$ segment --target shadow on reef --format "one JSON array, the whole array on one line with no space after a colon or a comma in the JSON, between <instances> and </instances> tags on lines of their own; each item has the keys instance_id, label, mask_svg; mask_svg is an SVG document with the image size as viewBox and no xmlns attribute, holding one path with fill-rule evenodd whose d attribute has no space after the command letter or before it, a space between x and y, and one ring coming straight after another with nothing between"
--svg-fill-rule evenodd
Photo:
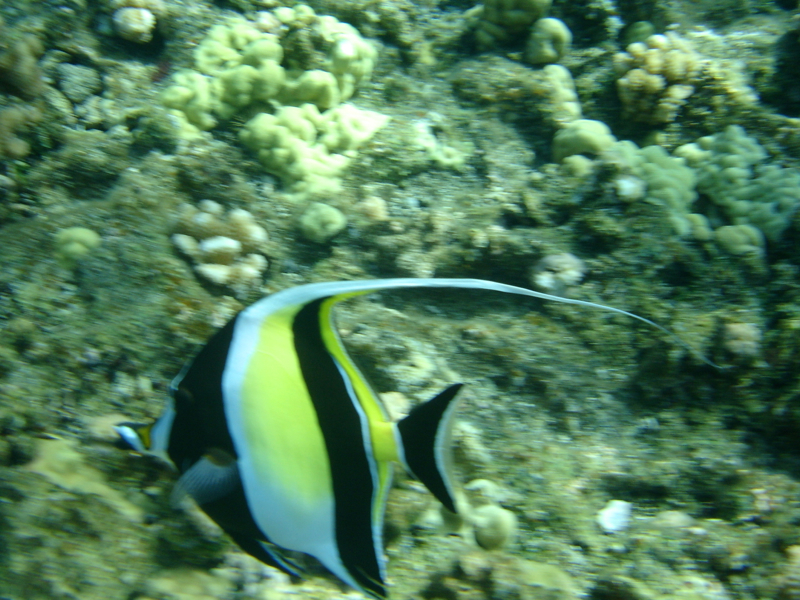
<instances>
[{"instance_id":1,"label":"shadow on reef","mask_svg":"<svg viewBox=\"0 0 800 600\"><path fill-rule=\"evenodd\" d=\"M764 100L773 105L786 116L798 116L800 111L800 33L797 28L784 33L775 45L774 51L775 67L771 92L764 94Z\"/></svg>"}]
</instances>

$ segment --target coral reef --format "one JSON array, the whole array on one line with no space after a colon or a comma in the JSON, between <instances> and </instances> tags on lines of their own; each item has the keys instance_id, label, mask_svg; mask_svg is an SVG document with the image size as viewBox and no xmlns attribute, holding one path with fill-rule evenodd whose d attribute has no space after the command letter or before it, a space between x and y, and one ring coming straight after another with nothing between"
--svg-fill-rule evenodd
<instances>
[{"instance_id":1,"label":"coral reef","mask_svg":"<svg viewBox=\"0 0 800 600\"><path fill-rule=\"evenodd\" d=\"M608 126L604 122L586 119L578 119L569 123L557 132L553 141L553 157L556 162L561 162L567 157L579 154L599 154L613 145L616 140Z\"/></svg>"},{"instance_id":2,"label":"coral reef","mask_svg":"<svg viewBox=\"0 0 800 600\"><path fill-rule=\"evenodd\" d=\"M689 42L673 31L664 35L656 34L649 37L643 42L636 42L629 45L624 53L618 53L614 58L614 65L617 75L617 88L624 111L624 118L651 124L661 125L675 121L681 108L692 94L702 67L702 59Z\"/></svg>"},{"instance_id":3,"label":"coral reef","mask_svg":"<svg viewBox=\"0 0 800 600\"><path fill-rule=\"evenodd\" d=\"M542 301L436 291L402 291L349 300L336 308L339 334L395 420L457 380L465 383L453 433L453 466L459 515L442 512L420 484L397 470L384 523L391 597L472 600L563 598L782 600L798 598L800 432L800 229L797 28L789 0L618 0L445 2L316 0L309 6L274 0L45 2L0 2L0 412L0 595L11 600L171 600L340 599L352 597L308 560L302 582L249 558L192 506L169 506L175 475L148 458L114 447L113 423L150 423L164 408L171 380L189 358L244 305L279 289L313 281L403 276L482 277L618 307L655 320L724 369L715 369L673 339L622 316ZM611 499L634 507L625 527L595 520ZM114 25L135 17L128 31Z\"/></svg>"},{"instance_id":4,"label":"coral reef","mask_svg":"<svg viewBox=\"0 0 800 600\"><path fill-rule=\"evenodd\" d=\"M564 22L554 18L544 18L536 21L532 28L526 45L525 60L532 64L545 64L557 62L563 58L569 50L572 42L572 34Z\"/></svg>"},{"instance_id":5,"label":"coral reef","mask_svg":"<svg viewBox=\"0 0 800 600\"><path fill-rule=\"evenodd\" d=\"M0 160L5 159L17 160L26 157L30 151L30 145L20 134L24 133L41 119L41 112L33 106L11 106L0 110Z\"/></svg>"},{"instance_id":6,"label":"coral reef","mask_svg":"<svg viewBox=\"0 0 800 600\"><path fill-rule=\"evenodd\" d=\"M303 212L299 222L299 226L303 236L307 239L320 244L327 242L345 229L347 222L347 217L338 209L325 203L313 203Z\"/></svg>"},{"instance_id":7,"label":"coral reef","mask_svg":"<svg viewBox=\"0 0 800 600\"><path fill-rule=\"evenodd\" d=\"M0 33L4 33L3 40L0 44L0 90L6 91L27 100L34 99L43 92L45 86L38 61L44 51L44 46L37 36L29 33L23 34L8 31L8 27L0 19Z\"/></svg>"},{"instance_id":8,"label":"coral reef","mask_svg":"<svg viewBox=\"0 0 800 600\"><path fill-rule=\"evenodd\" d=\"M164 0L109 0L107 9L112 12L112 23L114 31L122 39L140 44L145 44L151 41L157 29L158 21L166 16L167 10Z\"/></svg>"},{"instance_id":9,"label":"coral reef","mask_svg":"<svg viewBox=\"0 0 800 600\"><path fill-rule=\"evenodd\" d=\"M268 263L263 253L268 239L267 232L255 222L252 214L242 209L234 209L226 212L223 206L211 200L204 200L196 207L187 203L179 207L177 231L171 238L177 249L195 262L194 271L204 279L214 284L229 287L238 296L244 296L253 289L261 285Z\"/></svg>"},{"instance_id":10,"label":"coral reef","mask_svg":"<svg viewBox=\"0 0 800 600\"><path fill-rule=\"evenodd\" d=\"M507 546L514 538L517 526L517 519L513 512L496 505L485 504L470 511L468 519L474 529L475 540L480 547L487 550L495 550Z\"/></svg>"},{"instance_id":11,"label":"coral reef","mask_svg":"<svg viewBox=\"0 0 800 600\"><path fill-rule=\"evenodd\" d=\"M549 128L555 130L582 117L582 112L574 81L569 69L557 64L546 65L543 69L534 70L498 57L489 57L474 61L463 61L453 78L453 84L458 95L466 99L494 107L505 106L507 110L539 119Z\"/></svg>"},{"instance_id":12,"label":"coral reef","mask_svg":"<svg viewBox=\"0 0 800 600\"><path fill-rule=\"evenodd\" d=\"M275 19L286 26L278 35L260 30L259 26L271 29L271 24L235 19L227 25L216 25L195 49L195 65L198 71L186 71L176 75L175 84L165 91L163 101L174 113L202 131L216 126L217 118L228 119L244 107L273 100L283 105L301 105L310 102L322 110L333 107L350 98L360 83L370 77L376 57L375 49L352 27L329 16L317 16L310 7L300 5L292 9L275 10ZM294 48L302 40L305 46ZM285 62L289 71L281 65Z\"/></svg>"},{"instance_id":13,"label":"coral reef","mask_svg":"<svg viewBox=\"0 0 800 600\"><path fill-rule=\"evenodd\" d=\"M451 144L452 128L447 126L445 118L440 114L433 112L427 114L425 119L418 120L414 125L416 135L415 142L426 154L431 161L440 167L462 170L468 157L470 149L464 144Z\"/></svg>"},{"instance_id":14,"label":"coral reef","mask_svg":"<svg viewBox=\"0 0 800 600\"><path fill-rule=\"evenodd\" d=\"M308 198L337 191L339 177L356 149L372 137L389 119L383 115L341 103L352 96L361 82L369 78L376 58L376 51L353 27L330 16L318 16L305 4L292 9L285 7L274 10L270 19L262 15L257 23L235 18L228 25L216 25L195 49L195 65L198 70L176 73L173 84L163 93L163 102L180 121L183 137L191 138L216 126L219 119L229 119L245 108L256 113L240 132L243 143L256 153L267 170L281 178L288 187ZM279 108L268 112L270 104Z\"/></svg>"},{"instance_id":15,"label":"coral reef","mask_svg":"<svg viewBox=\"0 0 800 600\"><path fill-rule=\"evenodd\" d=\"M717 228L713 231L714 238L718 245L731 254L738 256L746 256L758 258L762 257L765 247L765 240L761 231L757 228L751 225L745 224L737 225L724 225Z\"/></svg>"},{"instance_id":16,"label":"coral reef","mask_svg":"<svg viewBox=\"0 0 800 600\"><path fill-rule=\"evenodd\" d=\"M56 252L65 264L72 265L93 250L100 246L102 240L99 234L90 229L79 227L71 227L59 231L55 238Z\"/></svg>"},{"instance_id":17,"label":"coral reef","mask_svg":"<svg viewBox=\"0 0 800 600\"><path fill-rule=\"evenodd\" d=\"M487 48L506 42L526 33L531 25L545 15L551 4L551 0L488 0L481 6L476 33L476 38L480 46Z\"/></svg>"},{"instance_id":18,"label":"coral reef","mask_svg":"<svg viewBox=\"0 0 800 600\"><path fill-rule=\"evenodd\" d=\"M751 358L760 355L760 343L762 338L762 334L758 326L753 323L726 323L723 330L723 345L726 350L737 356Z\"/></svg>"},{"instance_id":19,"label":"coral reef","mask_svg":"<svg viewBox=\"0 0 800 600\"><path fill-rule=\"evenodd\" d=\"M697 189L711 199L719 212L709 215L713 222L726 221L735 225L753 225L771 242L778 241L800 206L800 174L795 169L785 168L767 161L767 153L757 140L747 135L741 126L731 126L716 134L699 139L696 144L688 144L676 150L677 155L685 158L688 164L697 170Z\"/></svg>"},{"instance_id":20,"label":"coral reef","mask_svg":"<svg viewBox=\"0 0 800 600\"><path fill-rule=\"evenodd\" d=\"M560 600L575 600L579 597L579 588L569 574L556 566L518 558L491 558L475 553L466 553L454 564L451 571L433 583L425 592L425 597L434 598L468 597L483 600L508 597L519 598L523 600L536 600L542 598L556 598Z\"/></svg>"},{"instance_id":21,"label":"coral reef","mask_svg":"<svg viewBox=\"0 0 800 600\"><path fill-rule=\"evenodd\" d=\"M644 201L664 208L669 221L678 235L687 236L693 229L693 205L698 196L695 189L697 182L697 173L681 158L669 155L665 149L659 146L649 146L640 149L632 141L621 141L611 146L603 156L604 161L619 171L613 181L617 197L625 203Z\"/></svg>"},{"instance_id":22,"label":"coral reef","mask_svg":"<svg viewBox=\"0 0 800 600\"><path fill-rule=\"evenodd\" d=\"M101 472L86 462L83 456L74 448L74 444L67 440L52 439L39 441L34 460L27 465L27 469L44 476L60 487L81 494L89 494L97 497L124 518L139 523L144 517L142 510L128 500L119 492L110 486Z\"/></svg>"},{"instance_id":23,"label":"coral reef","mask_svg":"<svg viewBox=\"0 0 800 600\"><path fill-rule=\"evenodd\" d=\"M633 505L629 502L618 500L610 500L603 509L599 511L596 517L597 524L604 533L611 534L622 532L628 528L630 524Z\"/></svg>"},{"instance_id":24,"label":"coral reef","mask_svg":"<svg viewBox=\"0 0 800 600\"><path fill-rule=\"evenodd\" d=\"M531 277L532 284L541 291L558 294L567 287L579 283L583 278L586 272L586 265L580 258L568 253L560 253L546 256L537 262L532 270Z\"/></svg>"},{"instance_id":25,"label":"coral reef","mask_svg":"<svg viewBox=\"0 0 800 600\"><path fill-rule=\"evenodd\" d=\"M375 132L386 124L389 118L376 112L359 109L350 104L343 104L320 113L314 104L307 103L298 107L282 106L273 114L261 113L246 123L240 134L241 141L255 153L268 171L280 177L289 189L305 198L311 198L339 192L340 177L356 150L373 136Z\"/></svg>"}]
</instances>

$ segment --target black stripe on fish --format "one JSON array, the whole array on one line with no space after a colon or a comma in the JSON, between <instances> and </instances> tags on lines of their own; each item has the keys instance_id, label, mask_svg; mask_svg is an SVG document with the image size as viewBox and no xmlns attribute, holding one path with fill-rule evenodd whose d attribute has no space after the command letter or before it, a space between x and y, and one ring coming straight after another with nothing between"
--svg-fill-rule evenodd
<instances>
[{"instance_id":1,"label":"black stripe on fish","mask_svg":"<svg viewBox=\"0 0 800 600\"><path fill-rule=\"evenodd\" d=\"M386 591L381 574L380 557L383 551L373 533L373 511L383 509L374 506L378 476L368 454L372 450L364 435L368 427L360 412L361 408L358 399L354 397L335 360L325 347L321 328L329 325L320 322L320 311L325 298L308 303L296 315L293 324L294 343L305 383L314 406L325 441L330 464L334 498L336 539L341 560L348 572L366 591L379 597L386 597Z\"/></svg>"},{"instance_id":2,"label":"black stripe on fish","mask_svg":"<svg viewBox=\"0 0 800 600\"><path fill-rule=\"evenodd\" d=\"M222 379L238 315L231 320L212 337L182 374L177 377L172 388L176 414L172 428L167 453L182 473L186 473L212 449L219 449L235 457L235 451L226 421L222 387ZM220 490L221 496L202 504L203 510L247 552L263 562L295 575L297 570L292 562L290 567L263 548L259 542L270 542L254 521L242 487L240 483L225 490Z\"/></svg>"},{"instance_id":3,"label":"black stripe on fish","mask_svg":"<svg viewBox=\"0 0 800 600\"><path fill-rule=\"evenodd\" d=\"M232 456L237 457L227 426L222 389L222 379L237 317L232 319L209 340L184 372L176 378L172 389L176 414L169 441L168 453L173 462L183 474L211 448L219 448Z\"/></svg>"}]
</instances>

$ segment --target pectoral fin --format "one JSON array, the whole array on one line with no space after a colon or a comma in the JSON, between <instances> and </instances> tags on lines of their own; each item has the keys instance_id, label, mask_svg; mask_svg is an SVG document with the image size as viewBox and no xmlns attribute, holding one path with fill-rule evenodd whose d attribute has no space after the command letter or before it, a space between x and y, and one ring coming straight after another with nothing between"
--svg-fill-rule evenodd
<instances>
[{"instance_id":1,"label":"pectoral fin","mask_svg":"<svg viewBox=\"0 0 800 600\"><path fill-rule=\"evenodd\" d=\"M203 456L196 462L180 477L173 490L170 499L171 506L178 506L185 496L190 495L200 506L222 498L233 492L241 485L237 463L234 458L226 455L221 457L220 453L210 453Z\"/></svg>"}]
</instances>

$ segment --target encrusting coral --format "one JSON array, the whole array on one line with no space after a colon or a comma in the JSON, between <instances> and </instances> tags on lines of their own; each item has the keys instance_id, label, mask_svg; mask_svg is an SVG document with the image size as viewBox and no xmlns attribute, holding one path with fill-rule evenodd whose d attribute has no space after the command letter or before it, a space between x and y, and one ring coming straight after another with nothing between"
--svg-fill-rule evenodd
<instances>
[{"instance_id":1,"label":"encrusting coral","mask_svg":"<svg viewBox=\"0 0 800 600\"><path fill-rule=\"evenodd\" d=\"M755 227L771 242L777 242L791 223L793 217L800 207L800 174L796 169L782 167L769 161L766 150L740 126L731 126L717 134L700 138L696 143L683 145L675 150L675 155L684 158L689 166L695 168L697 175L697 189L712 201L717 211L709 215L714 225L749 225Z\"/></svg>"},{"instance_id":2,"label":"encrusting coral","mask_svg":"<svg viewBox=\"0 0 800 600\"><path fill-rule=\"evenodd\" d=\"M254 152L267 170L280 178L291 190L307 198L338 191L340 175L357 149L373 136L388 120L386 116L342 103L354 94L359 84L370 77L377 54L375 49L355 28L332 17L316 15L309 6L299 5L293 8L281 7L252 21L238 18L212 28L195 50L195 70L179 71L161 98L181 127L182 137L190 139L245 110L250 118L240 133L240 140Z\"/></svg>"},{"instance_id":3,"label":"encrusting coral","mask_svg":"<svg viewBox=\"0 0 800 600\"><path fill-rule=\"evenodd\" d=\"M541 18L533 26L526 45L525 58L526 62L537 65L557 62L569 51L572 41L571 31L563 21L553 18Z\"/></svg>"},{"instance_id":4,"label":"encrusting coral","mask_svg":"<svg viewBox=\"0 0 800 600\"><path fill-rule=\"evenodd\" d=\"M112 20L114 29L119 37L137 43L146 43L151 41L155 32L159 18L166 14L166 8L163 0L111 0L110 7L113 11Z\"/></svg>"},{"instance_id":5,"label":"encrusting coral","mask_svg":"<svg viewBox=\"0 0 800 600\"><path fill-rule=\"evenodd\" d=\"M753 323L745 323L738 322L734 323L725 323L722 333L722 344L725 349L732 354L741 357L750 358L758 356L760 352L760 346L762 339L762 333L759 327Z\"/></svg>"},{"instance_id":6,"label":"encrusting coral","mask_svg":"<svg viewBox=\"0 0 800 600\"><path fill-rule=\"evenodd\" d=\"M195 71L183 71L175 75L174 82L164 93L162 102L178 116L200 130L208 130L216 126L219 119L228 119L245 107L255 106L270 109L270 104L299 106L310 102L323 112L350 98L360 83L370 77L377 52L353 27L328 16L317 16L308 6L300 5L292 9L275 10L274 18L287 24L282 36L269 32L274 28L262 21L249 21L239 18L212 28L195 50ZM304 60L287 54L300 31L312 42L302 51L315 57ZM267 27L270 31L264 31L259 27Z\"/></svg>"},{"instance_id":7,"label":"encrusting coral","mask_svg":"<svg viewBox=\"0 0 800 600\"><path fill-rule=\"evenodd\" d=\"M4 159L19 160L28 155L30 151L30 144L18 135L41 119L41 112L33 106L21 105L8 107L0 110L0 160Z\"/></svg>"},{"instance_id":8,"label":"encrusting coral","mask_svg":"<svg viewBox=\"0 0 800 600\"><path fill-rule=\"evenodd\" d=\"M298 107L290 106L281 107L273 114L261 113L246 123L240 134L241 141L256 154L259 160L269 172L279 176L290 189L310 197L339 192L339 177L349 163L354 151L368 140L388 121L388 117L373 111L361 110L350 104L344 104L320 113L314 104L308 103Z\"/></svg>"},{"instance_id":9,"label":"encrusting coral","mask_svg":"<svg viewBox=\"0 0 800 600\"><path fill-rule=\"evenodd\" d=\"M39 64L39 59L44 52L44 46L37 36L7 26L0 17L0 91L25 101L32 101L39 97L46 87ZM41 109L31 104L16 101L0 110L0 159L18 160L28 156L31 146L20 134L42 119Z\"/></svg>"},{"instance_id":10,"label":"encrusting coral","mask_svg":"<svg viewBox=\"0 0 800 600\"><path fill-rule=\"evenodd\" d=\"M468 518L474 529L475 539L479 546L487 550L492 550L505 547L512 541L516 533L517 519L514 513L500 506L493 504L485 504L472 510Z\"/></svg>"},{"instance_id":11,"label":"encrusting coral","mask_svg":"<svg viewBox=\"0 0 800 600\"><path fill-rule=\"evenodd\" d=\"M626 118L657 125L669 123L675 120L680 109L692 94L702 67L702 58L688 41L672 31L662 35L652 35L644 42L636 42L628 45L626 52L615 54L614 65L618 76L617 87Z\"/></svg>"},{"instance_id":12,"label":"encrusting coral","mask_svg":"<svg viewBox=\"0 0 800 600\"><path fill-rule=\"evenodd\" d=\"M339 209L324 203L315 202L310 205L302 215L299 222L300 230L304 237L314 242L322 244L328 241L344 230L347 224L347 218Z\"/></svg>"},{"instance_id":13,"label":"encrusting coral","mask_svg":"<svg viewBox=\"0 0 800 600\"><path fill-rule=\"evenodd\" d=\"M585 119L577 119L567 124L555 134L553 142L553 157L556 162L561 162L564 158L578 154L599 154L615 143L616 139L607 125L600 121Z\"/></svg>"},{"instance_id":14,"label":"encrusting coral","mask_svg":"<svg viewBox=\"0 0 800 600\"><path fill-rule=\"evenodd\" d=\"M536 263L531 274L531 283L538 289L547 293L561 293L564 288L579 283L586 273L586 264L579 258L569 253L547 255Z\"/></svg>"},{"instance_id":15,"label":"encrusting coral","mask_svg":"<svg viewBox=\"0 0 800 600\"><path fill-rule=\"evenodd\" d=\"M696 186L697 180L695 171L687 165L683 158L672 156L660 146L653 145L640 148L627 139L612 144L601 157L605 165L619 171L612 181L618 199L626 203L642 201L663 207L667 217L678 235L683 236L691 233L696 239L700 239L700 234L694 232L703 225L699 220L703 216L692 213L694 203L697 198Z\"/></svg>"},{"instance_id":16,"label":"encrusting coral","mask_svg":"<svg viewBox=\"0 0 800 600\"><path fill-rule=\"evenodd\" d=\"M95 249L100 246L102 241L100 235L93 230L77 226L64 229L58 232L55 238L56 254L64 266L71 267L75 265L78 261Z\"/></svg>"},{"instance_id":17,"label":"encrusting coral","mask_svg":"<svg viewBox=\"0 0 800 600\"><path fill-rule=\"evenodd\" d=\"M0 42L0 89L26 100L34 99L41 94L45 87L38 62L39 58L44 52L44 47L39 38L31 34L16 35L5 26L0 19L0 34L3 38Z\"/></svg>"},{"instance_id":18,"label":"encrusting coral","mask_svg":"<svg viewBox=\"0 0 800 600\"><path fill-rule=\"evenodd\" d=\"M480 19L477 25L476 37L479 47L488 48L500 43L504 43L518 36L526 34L532 24L545 15L551 4L551 0L488 0L481 6Z\"/></svg>"},{"instance_id":19,"label":"encrusting coral","mask_svg":"<svg viewBox=\"0 0 800 600\"><path fill-rule=\"evenodd\" d=\"M196 207L187 203L181 206L177 226L177 232L171 237L177 249L195 262L194 271L204 279L214 284L229 287L238 296L243 296L259 285L269 264L263 253L268 237L267 232L256 223L251 213L242 209L234 209L226 212L223 206L210 200L204 200Z\"/></svg>"}]
</instances>

